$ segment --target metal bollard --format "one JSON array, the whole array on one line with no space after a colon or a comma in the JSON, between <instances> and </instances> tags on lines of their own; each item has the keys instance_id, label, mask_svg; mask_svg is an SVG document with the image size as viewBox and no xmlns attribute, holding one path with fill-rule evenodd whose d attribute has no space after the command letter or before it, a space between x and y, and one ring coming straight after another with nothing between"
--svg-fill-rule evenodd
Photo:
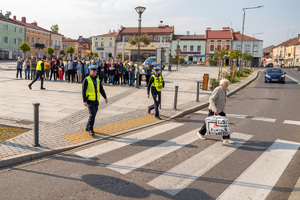
<instances>
[{"instance_id":1,"label":"metal bollard","mask_svg":"<svg viewBox=\"0 0 300 200\"><path fill-rule=\"evenodd\" d=\"M36 147L40 146L39 141L39 109L40 103L33 103L34 109L34 147Z\"/></svg>"},{"instance_id":2,"label":"metal bollard","mask_svg":"<svg viewBox=\"0 0 300 200\"><path fill-rule=\"evenodd\" d=\"M197 91L196 102L199 102L199 97L200 85L200 81L197 81Z\"/></svg>"},{"instance_id":3,"label":"metal bollard","mask_svg":"<svg viewBox=\"0 0 300 200\"><path fill-rule=\"evenodd\" d=\"M213 79L213 91L215 88L215 79Z\"/></svg>"},{"instance_id":4,"label":"metal bollard","mask_svg":"<svg viewBox=\"0 0 300 200\"><path fill-rule=\"evenodd\" d=\"M174 103L174 110L177 110L177 102L178 90L179 86L175 86L175 90Z\"/></svg>"}]
</instances>

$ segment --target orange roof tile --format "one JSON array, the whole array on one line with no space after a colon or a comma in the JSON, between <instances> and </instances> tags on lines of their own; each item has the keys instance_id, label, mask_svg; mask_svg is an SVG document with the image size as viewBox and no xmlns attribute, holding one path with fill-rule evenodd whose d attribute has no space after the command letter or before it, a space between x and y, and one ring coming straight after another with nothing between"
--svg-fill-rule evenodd
<instances>
[{"instance_id":1,"label":"orange roof tile","mask_svg":"<svg viewBox=\"0 0 300 200\"><path fill-rule=\"evenodd\" d=\"M248 36L244 34L244 39L242 40L247 41L253 41L253 40L257 41L261 41L261 40ZM242 34L240 33L235 32L233 33L234 37L234 40L241 40L242 36Z\"/></svg>"},{"instance_id":2,"label":"orange roof tile","mask_svg":"<svg viewBox=\"0 0 300 200\"><path fill-rule=\"evenodd\" d=\"M206 35L207 39L233 39L233 35L231 30L206 30Z\"/></svg>"},{"instance_id":3,"label":"orange roof tile","mask_svg":"<svg viewBox=\"0 0 300 200\"><path fill-rule=\"evenodd\" d=\"M111 37L119 35L118 34L118 32L111 32L111 33L99 35L96 36L98 37L102 37L100 36L104 37L106 36Z\"/></svg>"},{"instance_id":4,"label":"orange roof tile","mask_svg":"<svg viewBox=\"0 0 300 200\"><path fill-rule=\"evenodd\" d=\"M141 33L154 34L170 34L174 32L174 26L170 26L166 25L165 26L155 27L142 27L141 29ZM134 34L138 34L138 27L123 27L122 31L121 29L120 31L120 35Z\"/></svg>"}]
</instances>

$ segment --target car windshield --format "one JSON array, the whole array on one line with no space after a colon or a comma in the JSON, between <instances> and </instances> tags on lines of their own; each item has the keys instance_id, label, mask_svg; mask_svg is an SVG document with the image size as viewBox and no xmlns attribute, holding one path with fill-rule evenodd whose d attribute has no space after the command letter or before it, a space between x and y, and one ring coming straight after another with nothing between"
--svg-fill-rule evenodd
<instances>
[{"instance_id":1,"label":"car windshield","mask_svg":"<svg viewBox=\"0 0 300 200\"><path fill-rule=\"evenodd\" d=\"M154 58L147 58L145 62L155 62L157 60Z\"/></svg>"},{"instance_id":2,"label":"car windshield","mask_svg":"<svg viewBox=\"0 0 300 200\"><path fill-rule=\"evenodd\" d=\"M278 68L271 68L273 69L269 69L268 68L267 73L271 74L274 73L282 73L282 70Z\"/></svg>"}]
</instances>

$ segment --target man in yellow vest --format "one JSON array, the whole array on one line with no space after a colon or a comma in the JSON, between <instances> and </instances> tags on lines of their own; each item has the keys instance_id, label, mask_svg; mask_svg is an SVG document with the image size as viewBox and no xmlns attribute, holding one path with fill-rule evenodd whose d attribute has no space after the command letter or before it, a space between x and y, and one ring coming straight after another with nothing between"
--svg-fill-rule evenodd
<instances>
[{"instance_id":1,"label":"man in yellow vest","mask_svg":"<svg viewBox=\"0 0 300 200\"><path fill-rule=\"evenodd\" d=\"M93 64L90 68L90 75L85 78L83 82L82 88L83 102L84 106L88 107L89 113L90 114L87 125L86 126L86 131L90 131L89 132L90 135L94 136L94 124L96 115L98 110L100 95L101 94L105 100L106 104L108 101L105 92L99 78L97 78L97 70Z\"/></svg>"},{"instance_id":2,"label":"man in yellow vest","mask_svg":"<svg viewBox=\"0 0 300 200\"><path fill-rule=\"evenodd\" d=\"M41 83L41 88L39 89L43 90L47 89L43 87L44 71L44 66L45 58L44 56L42 60L37 59L36 73L35 78L28 86L31 91L32 87L32 84L38 80L40 77Z\"/></svg>"},{"instance_id":3,"label":"man in yellow vest","mask_svg":"<svg viewBox=\"0 0 300 200\"><path fill-rule=\"evenodd\" d=\"M149 98L150 95L149 94L151 88L151 92L154 102L154 104L148 107L148 112L150 115L151 110L154 109L155 109L155 117L160 120L159 111L158 109L161 101L161 93L162 89L164 86L164 81L162 77L159 73L159 69L160 70L158 67L154 69L154 75L152 75L148 83L147 92L147 97Z\"/></svg>"}]
</instances>

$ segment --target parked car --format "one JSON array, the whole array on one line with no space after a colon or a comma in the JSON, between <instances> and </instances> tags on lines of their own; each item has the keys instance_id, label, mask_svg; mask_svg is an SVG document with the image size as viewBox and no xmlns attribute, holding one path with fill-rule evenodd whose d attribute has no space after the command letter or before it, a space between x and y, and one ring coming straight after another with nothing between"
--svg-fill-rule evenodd
<instances>
[{"instance_id":1,"label":"parked car","mask_svg":"<svg viewBox=\"0 0 300 200\"><path fill-rule=\"evenodd\" d=\"M265 67L269 68L273 68L273 63L268 63Z\"/></svg>"},{"instance_id":2,"label":"parked car","mask_svg":"<svg viewBox=\"0 0 300 200\"><path fill-rule=\"evenodd\" d=\"M286 72L283 72L281 68L269 68L265 73L265 83L270 82L274 82L285 83L285 76Z\"/></svg>"},{"instance_id":3,"label":"parked car","mask_svg":"<svg viewBox=\"0 0 300 200\"><path fill-rule=\"evenodd\" d=\"M156 57L154 56L150 57L148 57L143 64L144 65L146 66L147 64L151 64L149 65L153 68L158 67L160 67L160 63L156 63ZM162 63L162 69L166 68L165 67L165 63Z\"/></svg>"},{"instance_id":4,"label":"parked car","mask_svg":"<svg viewBox=\"0 0 300 200\"><path fill-rule=\"evenodd\" d=\"M198 61L197 64L200 65L204 65L204 62L202 61Z\"/></svg>"}]
</instances>

